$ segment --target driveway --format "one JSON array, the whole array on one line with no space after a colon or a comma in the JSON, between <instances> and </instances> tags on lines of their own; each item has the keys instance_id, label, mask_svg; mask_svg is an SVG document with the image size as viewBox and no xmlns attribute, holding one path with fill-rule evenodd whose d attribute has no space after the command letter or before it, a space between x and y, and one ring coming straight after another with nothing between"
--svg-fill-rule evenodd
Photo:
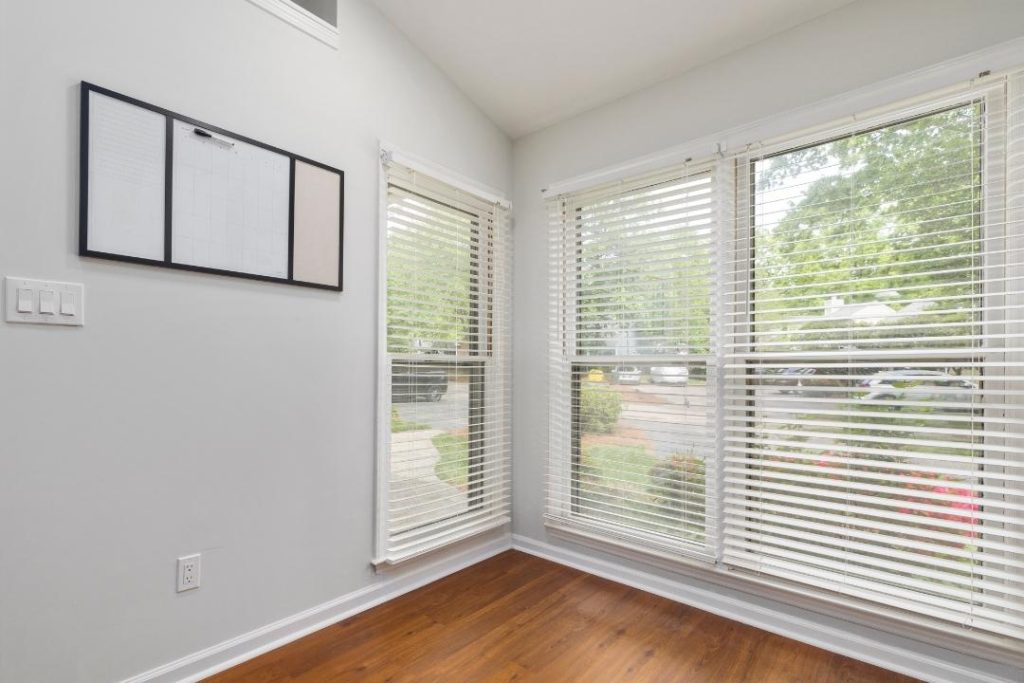
<instances>
[{"instance_id":1,"label":"driveway","mask_svg":"<svg viewBox=\"0 0 1024 683\"><path fill-rule=\"evenodd\" d=\"M390 488L391 506L394 511L402 506L402 500L415 496L422 501L417 507L399 512L402 517L395 522L401 528L412 528L450 517L468 510L468 500L465 492L441 480L436 476L435 466L441 456L431 439L445 431L436 429L423 429L391 434L391 469Z\"/></svg>"},{"instance_id":2,"label":"driveway","mask_svg":"<svg viewBox=\"0 0 1024 683\"><path fill-rule=\"evenodd\" d=\"M410 401L393 403L402 421L428 425L435 429L452 430L468 428L469 402L469 388L468 383L453 383L448 384L448 390L440 400L435 402L425 401Z\"/></svg>"},{"instance_id":3,"label":"driveway","mask_svg":"<svg viewBox=\"0 0 1024 683\"><path fill-rule=\"evenodd\" d=\"M629 387L616 387L622 396L622 411L619 421L620 426L641 431L654 450L656 456L663 458L681 450L689 450L693 446L709 445L712 439L713 417L708 408L709 402L705 385L689 385L682 387L643 384Z\"/></svg>"}]
</instances>

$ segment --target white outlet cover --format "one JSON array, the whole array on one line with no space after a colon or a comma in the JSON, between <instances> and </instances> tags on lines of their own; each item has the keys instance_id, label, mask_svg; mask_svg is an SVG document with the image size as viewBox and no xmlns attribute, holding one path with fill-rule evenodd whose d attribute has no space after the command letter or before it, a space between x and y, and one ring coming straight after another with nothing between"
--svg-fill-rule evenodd
<instances>
[{"instance_id":1,"label":"white outlet cover","mask_svg":"<svg viewBox=\"0 0 1024 683\"><path fill-rule=\"evenodd\" d=\"M200 584L201 554L188 555L190 556L179 557L177 561L177 592L182 592L199 588Z\"/></svg>"}]
</instances>

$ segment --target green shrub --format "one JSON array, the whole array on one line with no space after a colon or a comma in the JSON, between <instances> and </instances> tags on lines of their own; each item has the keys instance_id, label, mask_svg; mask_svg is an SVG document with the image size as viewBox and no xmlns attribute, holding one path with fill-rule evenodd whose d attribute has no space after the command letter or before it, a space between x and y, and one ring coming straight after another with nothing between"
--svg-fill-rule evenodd
<instances>
[{"instance_id":1,"label":"green shrub","mask_svg":"<svg viewBox=\"0 0 1024 683\"><path fill-rule=\"evenodd\" d=\"M581 391L580 420L581 428L584 433L597 433L604 434L611 433L615 428L622 410L622 400L619 393L607 386L598 384L584 384Z\"/></svg>"},{"instance_id":2,"label":"green shrub","mask_svg":"<svg viewBox=\"0 0 1024 683\"><path fill-rule=\"evenodd\" d=\"M705 483L705 464L703 459L694 455L677 452L667 459L659 461L650 468L649 473L650 484L647 491L654 503L684 517L693 517L695 521L701 517L704 511ZM684 509L691 514L682 515Z\"/></svg>"}]
</instances>

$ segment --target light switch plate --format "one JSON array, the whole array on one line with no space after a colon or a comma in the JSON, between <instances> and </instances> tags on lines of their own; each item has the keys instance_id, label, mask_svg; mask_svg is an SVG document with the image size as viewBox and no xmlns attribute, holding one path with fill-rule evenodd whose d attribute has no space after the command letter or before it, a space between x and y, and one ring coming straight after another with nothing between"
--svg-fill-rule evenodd
<instances>
[{"instance_id":1,"label":"light switch plate","mask_svg":"<svg viewBox=\"0 0 1024 683\"><path fill-rule=\"evenodd\" d=\"M84 326L84 284L38 280L7 276L5 280L5 320L11 323L34 323L48 325ZM74 313L66 314L61 309L64 297L74 300ZM30 311L19 311L19 299L26 300L26 289L31 295L27 297L32 303ZM43 302L48 298L52 307L49 312L41 312ZM40 298L43 292L51 293Z\"/></svg>"}]
</instances>

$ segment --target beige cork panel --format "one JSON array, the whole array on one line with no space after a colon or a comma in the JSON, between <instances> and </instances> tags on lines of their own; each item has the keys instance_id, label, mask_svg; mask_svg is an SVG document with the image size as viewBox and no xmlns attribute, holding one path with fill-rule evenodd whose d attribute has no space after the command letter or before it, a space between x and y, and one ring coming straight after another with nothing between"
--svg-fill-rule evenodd
<instances>
[{"instance_id":1,"label":"beige cork panel","mask_svg":"<svg viewBox=\"0 0 1024 683\"><path fill-rule=\"evenodd\" d=\"M297 160L295 161L293 271L293 279L301 282L339 287L341 199L341 175Z\"/></svg>"}]
</instances>

